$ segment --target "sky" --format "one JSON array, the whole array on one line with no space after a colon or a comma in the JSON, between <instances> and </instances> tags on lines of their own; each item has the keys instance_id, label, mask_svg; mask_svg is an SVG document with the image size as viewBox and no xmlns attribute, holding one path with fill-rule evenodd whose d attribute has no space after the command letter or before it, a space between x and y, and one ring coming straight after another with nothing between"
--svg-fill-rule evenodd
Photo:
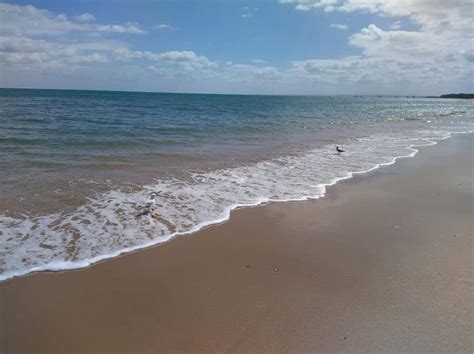
<instances>
[{"instance_id":1,"label":"sky","mask_svg":"<svg viewBox=\"0 0 474 354\"><path fill-rule=\"evenodd\" d=\"M302 94L309 95L362 94L434 95L450 92L474 92L474 0L193 0L98 0L56 1L52 0L0 1L0 87L82 89L253 94Z\"/></svg>"}]
</instances>

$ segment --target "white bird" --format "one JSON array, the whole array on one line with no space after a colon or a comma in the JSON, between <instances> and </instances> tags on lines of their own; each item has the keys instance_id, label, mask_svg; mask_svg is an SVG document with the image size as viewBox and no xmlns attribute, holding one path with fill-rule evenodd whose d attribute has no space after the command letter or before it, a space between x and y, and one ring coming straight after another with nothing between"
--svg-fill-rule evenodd
<instances>
[{"instance_id":1,"label":"white bird","mask_svg":"<svg viewBox=\"0 0 474 354\"><path fill-rule=\"evenodd\" d=\"M340 149L339 146L336 146L336 150L339 154L345 152L345 150Z\"/></svg>"},{"instance_id":2,"label":"white bird","mask_svg":"<svg viewBox=\"0 0 474 354\"><path fill-rule=\"evenodd\" d=\"M145 203L145 208L149 208L148 209L153 207L156 203L155 197L156 199L156 193L153 192L152 194L151 192L150 199L148 199Z\"/></svg>"},{"instance_id":3,"label":"white bird","mask_svg":"<svg viewBox=\"0 0 474 354\"><path fill-rule=\"evenodd\" d=\"M151 198L146 201L144 206L141 212L136 215L135 217L138 218L142 216L148 215L153 213L155 211L154 207L156 203L156 201L155 199L157 194L153 192L154 193L151 193L150 197Z\"/></svg>"}]
</instances>

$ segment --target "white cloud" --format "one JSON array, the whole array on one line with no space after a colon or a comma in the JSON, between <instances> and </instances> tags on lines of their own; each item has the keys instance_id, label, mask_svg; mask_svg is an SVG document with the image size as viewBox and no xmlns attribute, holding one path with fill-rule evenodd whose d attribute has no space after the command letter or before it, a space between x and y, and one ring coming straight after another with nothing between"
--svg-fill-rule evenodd
<instances>
[{"instance_id":1,"label":"white cloud","mask_svg":"<svg viewBox=\"0 0 474 354\"><path fill-rule=\"evenodd\" d=\"M401 21L395 21L390 27L390 29L394 30L398 30L398 29L402 28L402 26Z\"/></svg>"},{"instance_id":2,"label":"white cloud","mask_svg":"<svg viewBox=\"0 0 474 354\"><path fill-rule=\"evenodd\" d=\"M56 75L80 68L98 66L114 60L113 53L119 48L128 48L125 44L105 39L101 34L112 33L143 33L137 24L129 23L122 25L84 23L94 19L93 15L85 13L76 18L78 22L71 20L64 14L57 15L49 11L40 9L33 6L18 6L0 2L0 65L4 75L6 71L17 72L42 72L49 71Z\"/></svg>"},{"instance_id":3,"label":"white cloud","mask_svg":"<svg viewBox=\"0 0 474 354\"><path fill-rule=\"evenodd\" d=\"M76 17L76 20L83 22L95 21L94 20L96 19L95 16L89 13L84 13Z\"/></svg>"},{"instance_id":4,"label":"white cloud","mask_svg":"<svg viewBox=\"0 0 474 354\"><path fill-rule=\"evenodd\" d=\"M182 68L190 70L199 70L215 68L218 64L211 61L205 56L201 56L192 51L171 51L159 53L148 51L132 51L126 48L120 48L114 51L114 57L118 60L144 60L169 65L178 65Z\"/></svg>"},{"instance_id":5,"label":"white cloud","mask_svg":"<svg viewBox=\"0 0 474 354\"><path fill-rule=\"evenodd\" d=\"M154 29L163 30L174 30L179 28L172 26L168 24L163 23L158 25L157 25L153 27Z\"/></svg>"},{"instance_id":6,"label":"white cloud","mask_svg":"<svg viewBox=\"0 0 474 354\"><path fill-rule=\"evenodd\" d=\"M387 30L371 24L348 37L349 44L361 50L360 56L335 59L294 61L292 70L296 76L303 77L334 84L368 84L372 81L375 88L377 83L395 87L412 86L429 91L431 86L439 87L453 83L467 83L473 75L472 54L473 37L472 0L363 0L280 0L281 3L293 4L297 10L303 11L344 12L366 12L386 17L403 18L415 25L416 30L407 31L402 29L402 21L397 19Z\"/></svg>"},{"instance_id":7,"label":"white cloud","mask_svg":"<svg viewBox=\"0 0 474 354\"><path fill-rule=\"evenodd\" d=\"M103 53L91 50L85 50L70 44L62 44L40 40L36 40L23 37L0 37L0 62L15 64L33 64L37 66L51 67L52 65L65 64L96 63L104 63L108 62L107 56Z\"/></svg>"},{"instance_id":8,"label":"white cloud","mask_svg":"<svg viewBox=\"0 0 474 354\"><path fill-rule=\"evenodd\" d=\"M8 70L12 72L27 71L47 72L59 75L88 67L91 71L96 73L107 69L100 65L106 63L116 68L133 65L138 67L144 64L170 72L202 73L213 69L218 65L205 56L199 55L192 51L170 51L159 53L148 51L133 51L126 44L105 39L101 34L110 33L145 33L134 23L128 23L121 25L84 23L93 19L91 14L86 13L77 17L78 22L69 20L65 14L57 15L49 11L30 6L22 6L0 3L0 63L3 71ZM159 28L172 28L163 23Z\"/></svg>"},{"instance_id":9,"label":"white cloud","mask_svg":"<svg viewBox=\"0 0 474 354\"><path fill-rule=\"evenodd\" d=\"M473 23L472 15L473 5L472 0L365 0L280 0L280 3L289 4L293 4L297 10L305 11L314 10L322 10L326 12L340 11L341 12L350 12L359 11L391 16L404 16L408 17L414 22L426 28L433 28L445 26L448 20L450 26L467 30Z\"/></svg>"},{"instance_id":10,"label":"white cloud","mask_svg":"<svg viewBox=\"0 0 474 354\"><path fill-rule=\"evenodd\" d=\"M137 23L128 22L130 23L128 23L124 25L88 25L91 27L86 28L82 29L85 31L96 32L103 32L120 33L139 34L143 34L146 32L140 28Z\"/></svg>"},{"instance_id":11,"label":"white cloud","mask_svg":"<svg viewBox=\"0 0 474 354\"><path fill-rule=\"evenodd\" d=\"M334 28L344 31L349 29L349 26L345 24L330 24L330 27L333 28Z\"/></svg>"},{"instance_id":12,"label":"white cloud","mask_svg":"<svg viewBox=\"0 0 474 354\"><path fill-rule=\"evenodd\" d=\"M389 31L383 30L372 24L349 37L349 44L361 49L362 55L336 59L317 59L301 61L294 61L292 70L296 76L307 78L334 85L338 84L345 85L349 84L372 83L375 89L377 84L400 89L411 86L430 90L430 86L442 87L450 83L467 82L472 75L473 67L469 62L470 52L463 49L462 39L454 39L440 43L440 37L429 32Z\"/></svg>"},{"instance_id":13,"label":"white cloud","mask_svg":"<svg viewBox=\"0 0 474 354\"><path fill-rule=\"evenodd\" d=\"M72 32L80 32L93 34L104 33L118 33L141 34L146 33L135 23L129 23L121 25L109 24L94 24L79 22L75 22L68 19L64 14L56 15L50 11L39 9L31 5L21 6L4 3L0 3L0 35L34 36L47 35L63 35Z\"/></svg>"},{"instance_id":14,"label":"white cloud","mask_svg":"<svg viewBox=\"0 0 474 354\"><path fill-rule=\"evenodd\" d=\"M233 64L225 69L225 74L234 81L238 81L257 80L261 79L272 80L276 79L281 78L282 73L277 67L273 66L259 66L243 64Z\"/></svg>"}]
</instances>

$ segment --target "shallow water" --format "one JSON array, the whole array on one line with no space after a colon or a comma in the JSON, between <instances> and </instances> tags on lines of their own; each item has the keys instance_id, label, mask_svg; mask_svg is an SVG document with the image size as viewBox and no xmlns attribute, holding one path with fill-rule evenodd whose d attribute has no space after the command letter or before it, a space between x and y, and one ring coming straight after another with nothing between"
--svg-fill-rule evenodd
<instances>
[{"instance_id":1,"label":"shallow water","mask_svg":"<svg viewBox=\"0 0 474 354\"><path fill-rule=\"evenodd\" d=\"M325 186L350 175L393 162L396 157L415 155L412 146L426 145L448 137L450 133L473 130L474 104L469 100L381 97L316 97L209 95L47 90L20 90L0 89L0 279L40 269L61 269L78 267L134 249L166 241L176 234L192 232L205 225L225 220L233 208L265 202L317 198L324 195ZM154 192L153 206L154 212L137 218ZM347 150L342 156L335 153L335 143Z\"/></svg>"}]
</instances>

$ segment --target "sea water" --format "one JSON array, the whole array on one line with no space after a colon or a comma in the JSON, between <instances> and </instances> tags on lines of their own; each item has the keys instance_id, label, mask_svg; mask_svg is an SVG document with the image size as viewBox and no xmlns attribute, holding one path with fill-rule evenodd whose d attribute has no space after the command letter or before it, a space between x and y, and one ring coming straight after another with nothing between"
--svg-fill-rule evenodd
<instances>
[{"instance_id":1,"label":"sea water","mask_svg":"<svg viewBox=\"0 0 474 354\"><path fill-rule=\"evenodd\" d=\"M323 197L327 186L352 176L393 162L400 157L415 156L417 146L430 145L455 133L472 131L474 124L474 103L469 100L406 97L308 96L254 96L55 90L0 89L0 280L35 271L77 268L130 251L164 242L177 235L190 234L205 226L227 220L232 209L269 202L302 200ZM151 200L153 212L137 217ZM342 154L335 153L336 144L346 151Z\"/></svg>"}]
</instances>

